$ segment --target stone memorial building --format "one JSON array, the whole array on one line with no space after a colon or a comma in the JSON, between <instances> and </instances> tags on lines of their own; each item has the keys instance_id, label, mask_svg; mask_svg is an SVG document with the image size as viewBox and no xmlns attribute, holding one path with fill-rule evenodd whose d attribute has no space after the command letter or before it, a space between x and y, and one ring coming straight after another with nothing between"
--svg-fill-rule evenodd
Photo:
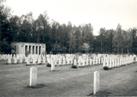
<instances>
[{"instance_id":1,"label":"stone memorial building","mask_svg":"<svg viewBox=\"0 0 137 97\"><path fill-rule=\"evenodd\" d=\"M19 54L26 54L24 55L32 54L36 54L41 55L42 53L42 55L46 54L46 45L43 43L32 43L18 42L14 42L11 44L12 48L13 48L12 53Z\"/></svg>"}]
</instances>

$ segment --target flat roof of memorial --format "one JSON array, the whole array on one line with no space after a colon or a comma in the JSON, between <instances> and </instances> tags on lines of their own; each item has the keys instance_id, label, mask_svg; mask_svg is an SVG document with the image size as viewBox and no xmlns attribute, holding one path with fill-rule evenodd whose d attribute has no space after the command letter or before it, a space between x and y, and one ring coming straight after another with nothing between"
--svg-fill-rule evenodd
<instances>
[{"instance_id":1,"label":"flat roof of memorial","mask_svg":"<svg viewBox=\"0 0 137 97\"><path fill-rule=\"evenodd\" d=\"M12 44L40 44L45 45L45 43L41 43L29 42L12 42Z\"/></svg>"}]
</instances>

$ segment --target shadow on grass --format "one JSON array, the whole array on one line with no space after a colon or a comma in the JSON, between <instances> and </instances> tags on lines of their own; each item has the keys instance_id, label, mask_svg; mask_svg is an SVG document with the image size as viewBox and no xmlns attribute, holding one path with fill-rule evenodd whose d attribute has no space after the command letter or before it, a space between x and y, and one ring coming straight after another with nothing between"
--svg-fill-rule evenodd
<instances>
[{"instance_id":1,"label":"shadow on grass","mask_svg":"<svg viewBox=\"0 0 137 97\"><path fill-rule=\"evenodd\" d=\"M50 72L56 72L54 73L59 72L62 70L58 70L56 69L51 71L50 69Z\"/></svg>"},{"instance_id":2,"label":"shadow on grass","mask_svg":"<svg viewBox=\"0 0 137 97\"><path fill-rule=\"evenodd\" d=\"M110 92L104 91L101 91L97 92L94 96L93 93L88 94L87 96L91 96L102 97L106 97L110 95L112 93Z\"/></svg>"},{"instance_id":3,"label":"shadow on grass","mask_svg":"<svg viewBox=\"0 0 137 97\"><path fill-rule=\"evenodd\" d=\"M38 84L35 86L26 86L26 88L34 89L43 88L47 85L43 84Z\"/></svg>"}]
</instances>

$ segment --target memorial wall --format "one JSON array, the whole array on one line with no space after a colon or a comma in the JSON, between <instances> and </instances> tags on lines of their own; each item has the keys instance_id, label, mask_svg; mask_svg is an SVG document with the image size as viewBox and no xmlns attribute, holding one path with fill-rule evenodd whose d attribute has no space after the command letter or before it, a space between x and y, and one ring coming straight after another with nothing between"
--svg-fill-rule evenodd
<instances>
[{"instance_id":1,"label":"memorial wall","mask_svg":"<svg viewBox=\"0 0 137 97\"><path fill-rule=\"evenodd\" d=\"M12 53L19 54L23 54L27 55L32 54L36 54L41 55L42 53L42 55L46 54L46 45L43 43L31 43L19 42L15 42L11 44L11 45L13 49L12 48Z\"/></svg>"}]
</instances>

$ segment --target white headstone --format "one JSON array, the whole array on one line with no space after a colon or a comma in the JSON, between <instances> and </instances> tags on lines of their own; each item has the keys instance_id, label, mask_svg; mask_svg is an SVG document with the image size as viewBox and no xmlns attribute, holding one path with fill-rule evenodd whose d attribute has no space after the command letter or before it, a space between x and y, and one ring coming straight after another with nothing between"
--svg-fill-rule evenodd
<instances>
[{"instance_id":1,"label":"white headstone","mask_svg":"<svg viewBox=\"0 0 137 97\"><path fill-rule=\"evenodd\" d=\"M54 71L55 70L55 66L54 62L52 62L51 67L51 71Z\"/></svg>"},{"instance_id":2,"label":"white headstone","mask_svg":"<svg viewBox=\"0 0 137 97\"><path fill-rule=\"evenodd\" d=\"M31 63L30 62L29 57L27 57L26 56L25 61L27 65Z\"/></svg>"},{"instance_id":3,"label":"white headstone","mask_svg":"<svg viewBox=\"0 0 137 97\"><path fill-rule=\"evenodd\" d=\"M30 81L29 85L30 87L38 85L37 84L37 67L31 67L30 70Z\"/></svg>"},{"instance_id":4,"label":"white headstone","mask_svg":"<svg viewBox=\"0 0 137 97\"><path fill-rule=\"evenodd\" d=\"M100 75L98 71L96 71L94 72L94 76L93 89L93 94L95 95L100 89Z\"/></svg>"},{"instance_id":5,"label":"white headstone","mask_svg":"<svg viewBox=\"0 0 137 97\"><path fill-rule=\"evenodd\" d=\"M11 64L11 58L8 58L7 61L8 64Z\"/></svg>"},{"instance_id":6,"label":"white headstone","mask_svg":"<svg viewBox=\"0 0 137 97\"><path fill-rule=\"evenodd\" d=\"M12 63L15 64L17 63L17 59L15 55L12 57Z\"/></svg>"}]
</instances>

